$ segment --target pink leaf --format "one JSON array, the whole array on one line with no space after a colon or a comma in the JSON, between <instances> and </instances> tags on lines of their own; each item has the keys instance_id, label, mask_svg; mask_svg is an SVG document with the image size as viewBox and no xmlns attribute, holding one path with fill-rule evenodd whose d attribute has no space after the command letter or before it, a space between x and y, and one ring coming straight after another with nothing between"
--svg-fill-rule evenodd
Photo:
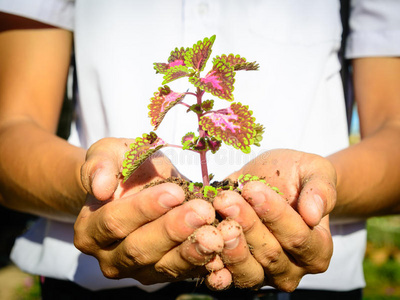
<instances>
[{"instance_id":1,"label":"pink leaf","mask_svg":"<svg viewBox=\"0 0 400 300\"><path fill-rule=\"evenodd\" d=\"M204 130L206 130L209 135L212 136L218 140L221 140L225 143L243 151L245 153L250 153L250 145L254 144L257 133L254 127L255 119L252 115L252 112L245 106L240 103L233 103L229 108L217 111L216 112L207 114L201 117L200 124Z\"/></svg>"},{"instance_id":2,"label":"pink leaf","mask_svg":"<svg viewBox=\"0 0 400 300\"><path fill-rule=\"evenodd\" d=\"M203 78L191 77L190 76L189 81L197 87L210 93L217 97L231 101L233 100L233 95L232 93L234 88L233 85L235 81L234 77L235 73L232 66L228 63L222 59L218 59L214 61L213 69Z\"/></svg>"},{"instance_id":3,"label":"pink leaf","mask_svg":"<svg viewBox=\"0 0 400 300\"><path fill-rule=\"evenodd\" d=\"M170 109L181 101L182 101L186 94L172 92L168 86L163 86L165 87L160 87L158 92L154 93L154 97L151 98L151 102L148 107L149 109L149 116L151 119L151 125L154 126L154 130L156 130L164 118L166 114Z\"/></svg>"}]
</instances>

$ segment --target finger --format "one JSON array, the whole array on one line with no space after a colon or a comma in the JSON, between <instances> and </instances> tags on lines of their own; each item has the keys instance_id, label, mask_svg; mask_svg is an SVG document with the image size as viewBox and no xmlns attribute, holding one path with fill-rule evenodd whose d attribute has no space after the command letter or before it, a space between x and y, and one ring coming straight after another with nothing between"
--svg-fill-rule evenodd
<instances>
[{"instance_id":1,"label":"finger","mask_svg":"<svg viewBox=\"0 0 400 300\"><path fill-rule=\"evenodd\" d=\"M144 224L156 219L184 201L184 191L178 186L171 183L165 183L144 190L134 195L106 202L97 201L94 197L90 198L82 209L75 223L75 243L76 247L85 253L92 253L101 248L106 247L119 240L123 239L132 232Z\"/></svg>"},{"instance_id":2,"label":"finger","mask_svg":"<svg viewBox=\"0 0 400 300\"><path fill-rule=\"evenodd\" d=\"M277 275L289 270L285 269L290 265L289 259L283 250L279 242L276 238L270 231L268 227L264 225L254 209L238 193L227 191L218 195L213 202L216 211L226 219L234 220L239 223L244 233L247 243L250 245L252 253L257 260L264 268L266 273Z\"/></svg>"},{"instance_id":3,"label":"finger","mask_svg":"<svg viewBox=\"0 0 400 300\"><path fill-rule=\"evenodd\" d=\"M251 254L241 227L235 220L223 220L218 226L224 239L224 248L221 255L223 261L226 267L231 273L235 286L241 288L259 288L264 281L264 271L262 267Z\"/></svg>"},{"instance_id":4,"label":"finger","mask_svg":"<svg viewBox=\"0 0 400 300\"><path fill-rule=\"evenodd\" d=\"M243 187L242 195L252 206L255 211L264 224L279 242L283 249L290 254L296 260L297 264L304 267L309 272L313 273L322 272L327 269L332 253L332 241L326 216L322 223L310 229L299 214L278 194L267 186L257 182L250 182Z\"/></svg>"},{"instance_id":5,"label":"finger","mask_svg":"<svg viewBox=\"0 0 400 300\"><path fill-rule=\"evenodd\" d=\"M211 272L206 278L206 285L212 290L216 290L221 291L229 288L232 284L232 275L230 271L226 268Z\"/></svg>"},{"instance_id":6,"label":"finger","mask_svg":"<svg viewBox=\"0 0 400 300\"><path fill-rule=\"evenodd\" d=\"M129 140L125 139L106 138L99 141L92 145L87 152L86 161L82 166L81 171L81 181L88 193L94 195L99 200L106 200L110 199L116 189L117 189L119 181L119 174L124 153L128 148L128 144Z\"/></svg>"},{"instance_id":7,"label":"finger","mask_svg":"<svg viewBox=\"0 0 400 300\"><path fill-rule=\"evenodd\" d=\"M211 204L203 200L195 199L175 208L160 218L139 228L126 237L123 241L116 246L110 249L100 250L99 261L103 262L102 269L111 269L111 273L115 274L117 278L124 277L130 277L131 272L144 266L153 265L159 261L164 255L179 244L186 240L196 229L204 225L213 223L215 216L215 212ZM181 219L181 223L176 221Z\"/></svg>"},{"instance_id":8,"label":"finger","mask_svg":"<svg viewBox=\"0 0 400 300\"><path fill-rule=\"evenodd\" d=\"M217 254L205 265L206 269L210 272L214 272L220 270L224 268L224 264L222 260L220 255L218 254Z\"/></svg>"},{"instance_id":9,"label":"finger","mask_svg":"<svg viewBox=\"0 0 400 300\"><path fill-rule=\"evenodd\" d=\"M309 177L307 177L303 180L301 194L300 192L297 208L300 214L308 225L312 227L318 225L322 218L328 214L332 211L335 205L336 201L336 192L335 183L323 177L314 174Z\"/></svg>"},{"instance_id":10,"label":"finger","mask_svg":"<svg viewBox=\"0 0 400 300\"><path fill-rule=\"evenodd\" d=\"M192 269L196 266L205 266L212 258L216 257L216 253L221 253L224 243L221 233L213 226L209 225L204 225L198 229L187 239L180 245L167 253L155 264L155 269L161 274L165 274L165 276L175 278L182 278L182 276L187 275L188 271ZM214 260L214 267L217 267L217 262ZM203 271L207 270L203 267ZM221 270L223 267L223 263L222 265Z\"/></svg>"}]
</instances>

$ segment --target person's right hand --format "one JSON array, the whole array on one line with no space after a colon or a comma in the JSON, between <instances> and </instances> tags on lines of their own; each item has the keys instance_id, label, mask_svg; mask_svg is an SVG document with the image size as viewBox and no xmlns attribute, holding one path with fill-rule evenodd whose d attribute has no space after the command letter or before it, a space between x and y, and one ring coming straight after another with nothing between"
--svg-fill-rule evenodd
<instances>
[{"instance_id":1,"label":"person's right hand","mask_svg":"<svg viewBox=\"0 0 400 300\"><path fill-rule=\"evenodd\" d=\"M160 154L149 159L132 175L126 183L122 183L119 173L125 153L131 140L119 139L103 139L96 143L88 150L86 161L82 168L82 182L88 193L86 202L75 223L75 245L82 252L96 257L106 278L134 278L144 284L149 284L174 281L207 275L208 271L204 265L223 249L223 239L218 230L210 224L214 221L215 211L210 203L197 199L184 203L184 192L178 185L171 183L161 184L141 190L144 185L157 180L180 175L167 158Z\"/></svg>"}]
</instances>

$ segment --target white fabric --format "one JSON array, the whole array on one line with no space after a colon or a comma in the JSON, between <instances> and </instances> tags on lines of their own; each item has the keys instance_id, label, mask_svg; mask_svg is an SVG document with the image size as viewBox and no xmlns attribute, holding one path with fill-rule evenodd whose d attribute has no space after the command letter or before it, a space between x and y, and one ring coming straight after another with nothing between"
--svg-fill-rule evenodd
<instances>
[{"instance_id":1,"label":"white fabric","mask_svg":"<svg viewBox=\"0 0 400 300\"><path fill-rule=\"evenodd\" d=\"M374 56L399 56L400 50L400 4L398 0L353 0L351 7L350 33L347 40L346 57L351 58Z\"/></svg>"},{"instance_id":2,"label":"white fabric","mask_svg":"<svg viewBox=\"0 0 400 300\"><path fill-rule=\"evenodd\" d=\"M74 19L74 0L0 0L0 11L8 13L14 14L33 19L55 26L71 30L73 29Z\"/></svg>"},{"instance_id":3,"label":"white fabric","mask_svg":"<svg viewBox=\"0 0 400 300\"><path fill-rule=\"evenodd\" d=\"M212 56L224 53L240 54L250 61L256 60L261 65L260 72L237 72L234 94L235 100L249 105L258 121L267 128L261 148L254 148L250 156L241 155L240 151L225 147L210 159L209 171L221 179L257 155L271 148L291 148L319 154L325 156L348 146L344 103L337 54L340 45L341 31L338 1L298 0L273 1L205 0L135 1L113 0L76 0L75 22L67 25L75 28L75 41L80 93L80 100L77 111L79 119L76 129L82 146L87 147L99 139L107 136L124 137L135 137L152 130L147 115L148 100L162 83L162 76L155 74L151 63L166 61L171 50L178 46L190 46L202 38L217 34ZM140 284L130 279L115 281L104 278L95 259L81 253L72 246L73 232L71 224L42 220L24 236L17 240L11 258L25 271L73 281L92 290ZM328 271L323 274L305 276L300 284L300 288L340 290L350 290L364 286L362 267L366 236L364 222L331 225L334 242L334 254ZM157 132L165 141L178 143L183 134L196 128L193 118L183 106L170 111ZM169 149L165 151L179 170L192 179L200 180L198 158L193 154ZM184 78L169 85L178 91L185 91L190 86ZM217 106L225 107L228 102L216 99ZM163 285L155 285L146 288L154 290Z\"/></svg>"}]
</instances>

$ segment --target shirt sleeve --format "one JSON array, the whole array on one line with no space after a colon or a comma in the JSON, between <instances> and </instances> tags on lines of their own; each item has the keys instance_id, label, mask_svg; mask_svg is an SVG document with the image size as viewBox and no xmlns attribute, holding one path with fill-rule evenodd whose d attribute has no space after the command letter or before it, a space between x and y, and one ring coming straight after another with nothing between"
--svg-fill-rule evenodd
<instances>
[{"instance_id":1,"label":"shirt sleeve","mask_svg":"<svg viewBox=\"0 0 400 300\"><path fill-rule=\"evenodd\" d=\"M400 56L400 0L352 0L351 5L349 25L350 25L350 32L346 44L346 58L353 58L377 56Z\"/></svg>"},{"instance_id":2,"label":"shirt sleeve","mask_svg":"<svg viewBox=\"0 0 400 300\"><path fill-rule=\"evenodd\" d=\"M74 20L75 0L0 0L0 11L7 13L12 14L31 19L54 26L66 29L72 31L74 27Z\"/></svg>"}]
</instances>

